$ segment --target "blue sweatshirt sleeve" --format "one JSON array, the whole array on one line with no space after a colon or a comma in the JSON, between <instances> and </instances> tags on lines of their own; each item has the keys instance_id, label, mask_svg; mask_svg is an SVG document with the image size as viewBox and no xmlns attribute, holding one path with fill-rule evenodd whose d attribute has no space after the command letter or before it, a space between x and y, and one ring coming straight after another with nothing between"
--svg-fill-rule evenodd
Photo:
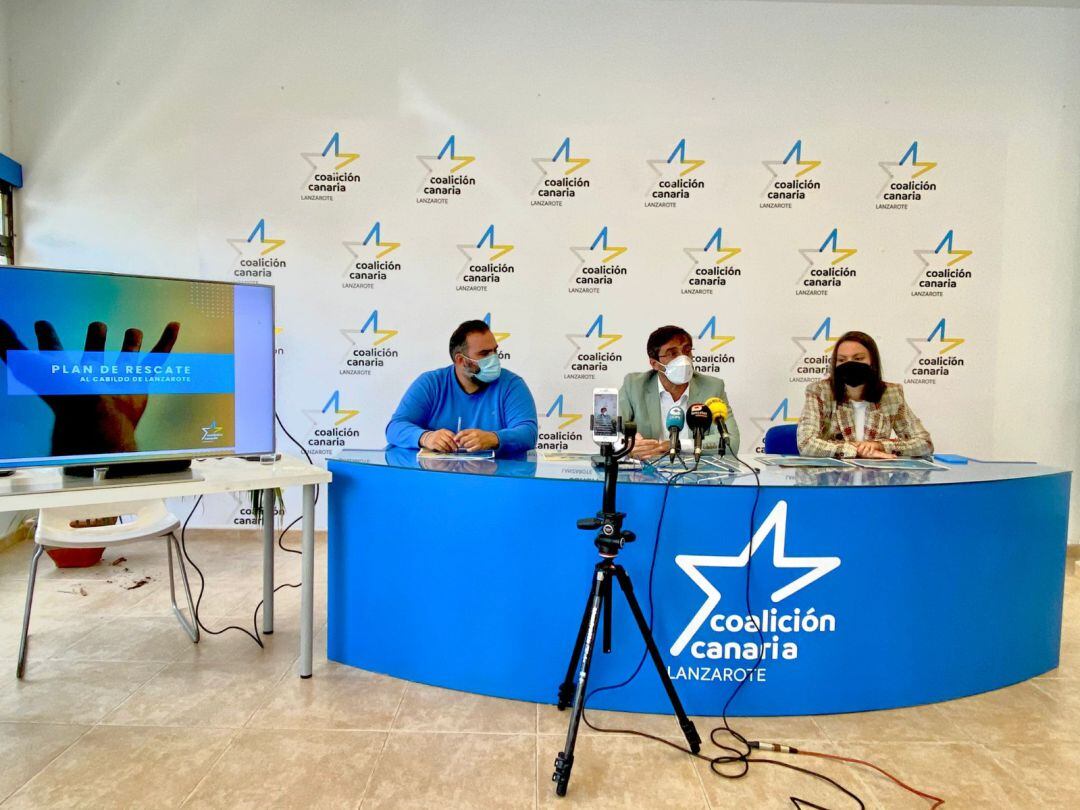
<instances>
[{"instance_id":1,"label":"blue sweatshirt sleeve","mask_svg":"<svg viewBox=\"0 0 1080 810\"><path fill-rule=\"evenodd\" d=\"M520 453L536 448L538 436L537 412L533 396L522 378L515 377L505 393L504 408L506 419L506 427L494 432L498 436L500 454Z\"/></svg>"},{"instance_id":2,"label":"blue sweatshirt sleeve","mask_svg":"<svg viewBox=\"0 0 1080 810\"><path fill-rule=\"evenodd\" d=\"M386 439L391 446L410 448L419 448L419 437L428 429L435 397L435 386L430 374L421 374L408 388L386 427Z\"/></svg>"}]
</instances>

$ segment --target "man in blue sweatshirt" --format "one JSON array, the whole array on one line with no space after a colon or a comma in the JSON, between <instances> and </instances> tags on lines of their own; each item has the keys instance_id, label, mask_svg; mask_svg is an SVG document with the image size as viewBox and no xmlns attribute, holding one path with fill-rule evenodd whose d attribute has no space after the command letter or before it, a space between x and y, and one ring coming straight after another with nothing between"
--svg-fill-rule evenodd
<instances>
[{"instance_id":1,"label":"man in blue sweatshirt","mask_svg":"<svg viewBox=\"0 0 1080 810\"><path fill-rule=\"evenodd\" d=\"M393 446L425 449L442 452L495 450L499 456L519 454L536 447L538 429L535 402L524 380L517 375L500 367L497 343L488 325L482 320L469 320L457 327L451 336L448 347L453 365L423 373L408 388L386 428L387 441Z\"/></svg>"}]
</instances>

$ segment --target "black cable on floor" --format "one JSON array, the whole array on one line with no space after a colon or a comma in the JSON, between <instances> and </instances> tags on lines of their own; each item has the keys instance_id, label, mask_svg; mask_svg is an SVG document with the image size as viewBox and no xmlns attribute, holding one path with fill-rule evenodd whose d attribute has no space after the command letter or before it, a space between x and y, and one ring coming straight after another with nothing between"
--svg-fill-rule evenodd
<instances>
[{"instance_id":1,"label":"black cable on floor","mask_svg":"<svg viewBox=\"0 0 1080 810\"><path fill-rule=\"evenodd\" d=\"M253 625L254 633L244 628L232 624L219 630L212 630L203 623L199 615L199 610L205 589L206 580L204 574L191 557L186 546L186 529L194 513L204 497L200 495L183 523L180 534L180 543L183 555L187 561L196 571L200 579L199 595L195 603L195 621L200 629L210 635L220 635L230 630L242 632L250 638L261 648L265 646L258 629L258 614L264 605L265 599L259 601L253 613ZM275 419L278 425L285 434L301 451L308 462L312 463L311 457L307 450L285 427L279 415L275 410ZM285 552L302 555L302 551L285 547L282 538L303 518L302 514L286 526L278 536L277 545ZM284 588L300 588L302 583L285 583L274 588L274 593ZM321 487L316 485L313 503L318 504ZM273 515L273 504L270 504L270 514ZM267 505L263 503L262 508L266 509Z\"/></svg>"},{"instance_id":2,"label":"black cable on floor","mask_svg":"<svg viewBox=\"0 0 1080 810\"><path fill-rule=\"evenodd\" d=\"M861 810L865 810L865 805L859 796L825 774L778 760L751 756L751 747L746 738L730 726L727 716L730 706L745 684L759 667L763 658L764 634L759 624L755 622L759 639L757 660L744 679L740 680L725 703L722 712L722 725L710 731L710 740L717 748L728 753L712 757L701 754L666 739L633 729L613 729L596 726L588 720L585 704L582 708L582 719L587 726L597 732L630 734L656 741L709 763L712 771L723 778L736 779L745 777L748 773L751 761L775 765L806 774L828 783L855 801ZM753 557L753 539L755 532L756 514L761 492L760 476L755 468L736 456L736 460L751 471L755 479L755 494L749 520L748 558L746 568L745 595L747 615L753 615L750 602L751 564ZM693 469L678 472L668 480L661 506L649 575L649 630L652 631L654 622L653 577L669 488L677 478L697 470L696 462ZM631 675L621 683L597 688L586 693L584 704L597 693L621 688L629 684L639 673L648 654L646 649ZM745 747L744 751L719 743L716 734L726 732ZM814 808L828 810L799 797L788 796L795 808ZM738 762L742 767L737 773L725 773L719 766Z\"/></svg>"}]
</instances>

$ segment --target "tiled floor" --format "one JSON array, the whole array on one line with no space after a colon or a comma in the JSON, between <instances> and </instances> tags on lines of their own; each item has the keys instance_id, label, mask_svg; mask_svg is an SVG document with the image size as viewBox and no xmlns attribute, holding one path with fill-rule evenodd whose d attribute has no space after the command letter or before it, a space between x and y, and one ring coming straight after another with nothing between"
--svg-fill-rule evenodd
<instances>
[{"instance_id":1,"label":"tiled floor","mask_svg":"<svg viewBox=\"0 0 1080 810\"><path fill-rule=\"evenodd\" d=\"M296 678L298 591L285 589L277 597L277 630L263 651L235 631L191 645L170 614L164 548L147 544L106 552L105 562L92 569L61 572L43 560L34 611L28 675L20 683L14 671L30 545L25 543L0 555L0 799L5 807L189 807L539 808L792 808L791 795L828 809L857 806L825 782L777 766L757 765L742 779L720 779L706 763L637 736L597 734L583 728L569 797L557 800L549 780L553 758L561 747L567 717L553 708L475 696L408 683L325 661L325 574L317 564L315 678L305 681ZM869 759L923 789L947 799L946 807L1015 808L1077 807L1080 793L1080 577L1068 576L1061 669L1048 675L995 693L908 710L825 717L745 719L735 725L750 737L783 740L806 749ZM251 612L261 596L261 550L256 533L194 532L189 537L190 552L210 575L201 613L210 626L251 625ZM927 808L930 802L906 793L873 771L821 759L787 757L785 762L821 771L860 796L868 808ZM595 712L593 722L637 728L678 739L672 718ZM278 582L297 581L298 557L278 553ZM713 722L698 720L703 737ZM129 588L145 575L150 583ZM127 562L112 566L121 551Z\"/></svg>"}]
</instances>

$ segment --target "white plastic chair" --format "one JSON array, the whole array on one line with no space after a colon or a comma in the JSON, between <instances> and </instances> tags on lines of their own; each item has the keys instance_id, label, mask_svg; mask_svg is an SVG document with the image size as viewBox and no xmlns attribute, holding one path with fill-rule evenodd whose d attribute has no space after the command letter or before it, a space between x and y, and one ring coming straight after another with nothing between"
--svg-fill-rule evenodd
<instances>
[{"instance_id":1,"label":"white plastic chair","mask_svg":"<svg viewBox=\"0 0 1080 810\"><path fill-rule=\"evenodd\" d=\"M200 638L188 577L175 531L180 525L179 520L167 509L163 500L118 502L85 506L40 509L34 541L36 545L30 565L16 677L23 678L26 657L29 625L38 562L46 546L64 548L89 548L119 545L161 538L166 538L172 607L183 628L195 644ZM185 617L177 604L173 560L174 549L179 567L190 616ZM75 528L72 523L98 518L115 516L132 519L108 525Z\"/></svg>"}]
</instances>

